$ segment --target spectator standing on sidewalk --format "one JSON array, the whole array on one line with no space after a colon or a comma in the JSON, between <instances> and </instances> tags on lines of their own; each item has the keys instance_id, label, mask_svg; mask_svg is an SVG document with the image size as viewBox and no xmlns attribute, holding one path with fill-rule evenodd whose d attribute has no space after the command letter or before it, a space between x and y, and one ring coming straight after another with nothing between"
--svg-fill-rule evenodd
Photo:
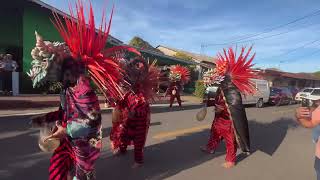
<instances>
[{"instance_id":1,"label":"spectator standing on sidewalk","mask_svg":"<svg viewBox=\"0 0 320 180\"><path fill-rule=\"evenodd\" d=\"M12 55L10 54L5 54L7 55L1 54L0 57L0 74L1 72L0 79L0 90L4 91L5 92L10 92L12 88L11 89L12 83L12 72L14 72L17 70L18 66L16 62L15 60L14 62Z\"/></svg>"},{"instance_id":2,"label":"spectator standing on sidewalk","mask_svg":"<svg viewBox=\"0 0 320 180\"><path fill-rule=\"evenodd\" d=\"M6 62L6 68L5 66L6 71L13 72L15 72L17 70L18 66L16 61L14 59L13 61L13 56L10 54L6 54L5 58L4 58Z\"/></svg>"}]
</instances>

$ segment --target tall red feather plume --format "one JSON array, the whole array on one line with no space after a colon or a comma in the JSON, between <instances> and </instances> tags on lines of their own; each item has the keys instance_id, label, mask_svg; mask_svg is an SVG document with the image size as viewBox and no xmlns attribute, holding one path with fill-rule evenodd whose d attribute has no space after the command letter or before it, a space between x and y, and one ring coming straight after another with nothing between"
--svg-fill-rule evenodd
<instances>
[{"instance_id":1,"label":"tall red feather plume","mask_svg":"<svg viewBox=\"0 0 320 180\"><path fill-rule=\"evenodd\" d=\"M113 55L123 50L138 53L140 53L131 48L121 46L119 47L114 47L102 52L106 44L109 34L113 12L113 8L112 10L110 20L107 28L105 16L103 12L101 25L96 33L93 8L89 0L89 10L88 24L84 14L84 7L82 1L78 0L76 4L76 14L75 16L71 5L69 5L69 9L71 18L64 16L62 21L56 12L53 12L54 18L52 21L58 31L70 49L72 57L77 60L81 60L86 65L91 79L97 85L104 95L108 98L118 99L123 97L123 94L120 90L119 83L122 79L122 71L118 64L119 57Z\"/></svg>"},{"instance_id":2,"label":"tall red feather plume","mask_svg":"<svg viewBox=\"0 0 320 180\"><path fill-rule=\"evenodd\" d=\"M190 80L190 70L186 67L185 67L178 65L174 65L170 67L170 73L175 74L180 74L181 76L181 82L184 84L188 83Z\"/></svg>"},{"instance_id":3,"label":"tall red feather plume","mask_svg":"<svg viewBox=\"0 0 320 180\"><path fill-rule=\"evenodd\" d=\"M148 100L155 101L156 92L158 88L160 75L160 71L156 66L154 62L153 64L149 65L148 75L147 76L142 83L143 87L144 95Z\"/></svg>"},{"instance_id":4,"label":"tall red feather plume","mask_svg":"<svg viewBox=\"0 0 320 180\"><path fill-rule=\"evenodd\" d=\"M247 94L251 94L255 92L256 90L254 83L249 79L253 78L257 78L257 75L252 68L255 65L251 63L256 55L254 54L249 58L250 53L252 49L252 47L251 46L245 54L246 48L242 47L240 55L237 58L236 53L232 48L227 49L229 50L228 51L224 49L223 54L219 53L217 57L219 58L216 62L216 73L221 74L229 75L231 78L232 83L238 88L240 92Z\"/></svg>"}]
</instances>

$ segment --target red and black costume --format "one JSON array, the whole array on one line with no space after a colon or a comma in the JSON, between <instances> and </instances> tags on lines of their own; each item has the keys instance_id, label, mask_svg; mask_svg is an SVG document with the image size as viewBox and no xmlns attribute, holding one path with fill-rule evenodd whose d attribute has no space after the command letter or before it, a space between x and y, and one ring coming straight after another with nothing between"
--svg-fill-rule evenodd
<instances>
[{"instance_id":1,"label":"red and black costume","mask_svg":"<svg viewBox=\"0 0 320 180\"><path fill-rule=\"evenodd\" d=\"M182 87L180 82L178 81L175 82L170 82L169 86L166 93L166 97L168 95L170 95L170 106L171 108L173 104L176 97L178 103L181 108L182 104L180 93L182 91Z\"/></svg>"},{"instance_id":2,"label":"red and black costume","mask_svg":"<svg viewBox=\"0 0 320 180\"><path fill-rule=\"evenodd\" d=\"M244 153L250 153L250 144L248 122L246 115L245 109L242 103L241 93L247 94L255 92L255 87L250 79L258 77L252 68L253 64L252 64L255 54L247 60L252 48L250 48L245 54L245 48L242 48L238 58L232 48L229 48L227 52L225 49L223 54L218 54L218 60L215 62L217 67L204 73L204 82L206 86L218 86L218 88L214 102L208 100L207 106L214 105L224 109L215 113L215 118L212 125L210 138L206 147L208 151L214 151L221 139L224 138L226 142L227 150L226 162L235 162L237 143Z\"/></svg>"},{"instance_id":3,"label":"red and black costume","mask_svg":"<svg viewBox=\"0 0 320 180\"><path fill-rule=\"evenodd\" d=\"M170 95L170 107L172 107L173 103L175 98L177 98L178 103L181 108L182 104L180 93L181 93L183 89L183 85L187 84L190 80L190 72L188 68L179 65L175 65L170 67L170 71L169 78L170 81L169 86L166 91L165 96Z\"/></svg>"},{"instance_id":4,"label":"red and black costume","mask_svg":"<svg viewBox=\"0 0 320 180\"><path fill-rule=\"evenodd\" d=\"M134 158L136 163L141 164L143 163L143 151L145 144L149 127L150 121L150 108L149 101L152 100L158 86L158 82L160 73L158 69L153 64L149 65L142 57L137 58L139 59L126 60L123 64L126 74L126 78L131 86L122 87L128 91L123 100L119 101L116 107L116 111L121 111L120 113L116 113L113 115L118 116L113 124L112 130L110 135L111 145L115 151L120 151L120 153L125 153L128 145L134 145Z\"/></svg>"},{"instance_id":5,"label":"red and black costume","mask_svg":"<svg viewBox=\"0 0 320 180\"><path fill-rule=\"evenodd\" d=\"M150 107L148 102L141 93L136 94L132 93L128 93L121 105L123 109L127 109L127 116L124 120L120 134L120 149L121 153L126 152L127 146L132 144L134 147L134 158L135 162L139 163L143 163L143 151L145 144L149 127L150 121Z\"/></svg>"},{"instance_id":6,"label":"red and black costume","mask_svg":"<svg viewBox=\"0 0 320 180\"><path fill-rule=\"evenodd\" d=\"M210 133L210 137L208 143L206 147L208 151L213 152L214 152L217 147L223 138L225 141L227 151L225 160L228 162L235 162L236 158L236 150L237 148L232 121L222 93L223 92L219 91L218 90L217 95L213 101L207 101L207 107L214 106L219 105L217 106L223 107L223 110L215 112L215 117L213 121Z\"/></svg>"}]
</instances>

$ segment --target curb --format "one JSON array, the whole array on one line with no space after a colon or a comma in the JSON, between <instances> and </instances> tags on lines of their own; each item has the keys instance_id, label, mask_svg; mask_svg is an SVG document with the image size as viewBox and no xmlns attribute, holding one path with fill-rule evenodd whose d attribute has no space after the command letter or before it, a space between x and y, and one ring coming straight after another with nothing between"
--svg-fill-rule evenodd
<instances>
[{"instance_id":1,"label":"curb","mask_svg":"<svg viewBox=\"0 0 320 180\"><path fill-rule=\"evenodd\" d=\"M52 110L47 110L45 111L32 112L26 113L18 113L4 114L0 114L0 118L9 117L29 116L41 115L47 113L51 111ZM152 105L151 106L151 110L152 112L156 112L157 110L164 109L169 109L169 104L154 104ZM185 103L184 105L183 103L183 108L198 107L198 106L201 107L203 106L199 103ZM101 113L111 113L113 108L101 108ZM174 108L172 109L178 108L180 108L176 105L172 107ZM30 111L32 111L31 109Z\"/></svg>"}]
</instances>

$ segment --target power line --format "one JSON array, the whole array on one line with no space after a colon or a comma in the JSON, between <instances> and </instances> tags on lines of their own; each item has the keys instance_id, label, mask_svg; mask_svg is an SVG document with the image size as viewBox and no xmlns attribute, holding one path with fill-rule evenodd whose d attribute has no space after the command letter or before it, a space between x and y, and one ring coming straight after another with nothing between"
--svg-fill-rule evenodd
<instances>
[{"instance_id":1,"label":"power line","mask_svg":"<svg viewBox=\"0 0 320 180\"><path fill-rule=\"evenodd\" d=\"M220 45L226 45L238 43L240 41L254 37L271 32L274 30L284 27L297 22L313 16L316 16L320 14L320 9L311 13L299 18L293 20L287 23L280 25L269 28L264 30L264 31L258 33L250 34L252 35L247 35L242 38L237 39L229 42L227 43L219 43L205 44L201 45L204 47Z\"/></svg>"},{"instance_id":2,"label":"power line","mask_svg":"<svg viewBox=\"0 0 320 180\"><path fill-rule=\"evenodd\" d=\"M316 54L320 53L320 49L317 50L312 52L312 53L298 57L299 58L304 57L304 58L312 56ZM290 62L298 61L297 60L297 59L293 60L289 60L279 61L279 63L283 63L291 61ZM257 66L262 63L257 63L255 65ZM267 65L263 65L261 66L265 66Z\"/></svg>"},{"instance_id":3,"label":"power line","mask_svg":"<svg viewBox=\"0 0 320 180\"><path fill-rule=\"evenodd\" d=\"M290 30L276 34L274 34L267 36L259 38L252 39L238 42L234 44L237 45L239 43L243 43L252 42L265 39L281 35L285 34L299 30L303 29L312 25L315 25L313 24L309 24L309 26L304 27L297 29ZM202 44L201 43L200 54L204 54L204 50L206 46ZM227 43L223 44L220 45L229 45L231 44L226 44Z\"/></svg>"},{"instance_id":4,"label":"power line","mask_svg":"<svg viewBox=\"0 0 320 180\"><path fill-rule=\"evenodd\" d=\"M315 24L309 24L311 25L307 26L301 28L293 29L283 32L275 34L269 35L270 36L266 36L259 38L252 39L236 42L239 43L243 43L256 41L265 39L281 35L296 31L309 27L310 26ZM227 45L226 43L224 44L220 44L223 45Z\"/></svg>"},{"instance_id":5,"label":"power line","mask_svg":"<svg viewBox=\"0 0 320 180\"><path fill-rule=\"evenodd\" d=\"M296 48L290 50L284 53L277 55L266 58L262 58L263 60L266 59L270 59L272 58L284 56L296 51L300 49L302 49L309 45L313 44L320 41L320 39L316 39L318 40L314 40L306 43Z\"/></svg>"},{"instance_id":6,"label":"power line","mask_svg":"<svg viewBox=\"0 0 320 180\"><path fill-rule=\"evenodd\" d=\"M312 56L319 53L320 51L320 49L319 49L317 50L316 50L312 52L309 54L298 57L298 58L302 58L303 56L303 58ZM290 62L288 61L292 62L297 61L297 57L296 60L286 60L281 62Z\"/></svg>"},{"instance_id":7,"label":"power line","mask_svg":"<svg viewBox=\"0 0 320 180\"><path fill-rule=\"evenodd\" d=\"M320 49L318 49L308 54L302 55L297 58L294 60L290 59L292 60L280 60L278 66L280 66L280 64L287 62L293 62L298 61L296 60L303 57L304 58L312 56L316 54L320 53ZM290 54L287 52L283 54ZM262 63L256 63L256 65L260 64ZM293 50L292 50L289 52L293 52ZM312 43L311 41L309 44ZM296 47L295 49L297 49Z\"/></svg>"}]
</instances>

